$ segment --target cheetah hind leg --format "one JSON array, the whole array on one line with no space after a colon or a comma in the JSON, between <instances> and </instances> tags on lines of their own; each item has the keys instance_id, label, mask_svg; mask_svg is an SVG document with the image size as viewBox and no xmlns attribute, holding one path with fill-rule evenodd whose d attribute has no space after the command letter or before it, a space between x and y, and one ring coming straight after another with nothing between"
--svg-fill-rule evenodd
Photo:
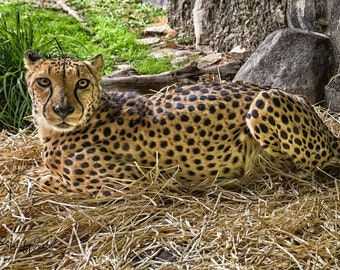
<instances>
[{"instance_id":1,"label":"cheetah hind leg","mask_svg":"<svg viewBox=\"0 0 340 270\"><path fill-rule=\"evenodd\" d=\"M262 153L268 154L275 167L292 171L297 170L307 172L323 165L332 157L331 143L334 137L316 113L313 108L305 98L287 93L280 90L272 89L267 91L262 91L254 100L251 105L246 118L246 122L249 129L254 138L259 142L263 149Z\"/></svg>"},{"instance_id":2,"label":"cheetah hind leg","mask_svg":"<svg viewBox=\"0 0 340 270\"><path fill-rule=\"evenodd\" d=\"M33 169L27 172L22 176L31 182L34 189L42 192L51 193L59 193L74 192L78 192L73 188L69 188L70 184L63 181L59 178L52 174L45 166L41 165L40 167L36 168Z\"/></svg>"}]
</instances>

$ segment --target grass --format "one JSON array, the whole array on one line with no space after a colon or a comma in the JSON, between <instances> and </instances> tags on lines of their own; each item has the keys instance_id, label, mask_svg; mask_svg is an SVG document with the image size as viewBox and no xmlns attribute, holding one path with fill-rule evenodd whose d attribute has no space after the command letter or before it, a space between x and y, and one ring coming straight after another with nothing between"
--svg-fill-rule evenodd
<instances>
[{"instance_id":1,"label":"grass","mask_svg":"<svg viewBox=\"0 0 340 270\"><path fill-rule=\"evenodd\" d=\"M30 102L24 80L24 69L22 57L25 50L32 49L44 57L51 57L59 55L73 56L83 60L88 59L99 53L103 54L105 61L104 74L111 73L116 62L129 62L139 73L156 73L174 69L169 63L171 58L157 59L149 57L150 50L149 46L138 44L137 39L141 37L142 28L165 15L164 11L156 9L149 4L144 4L140 1L134 0L75 0L67 2L84 16L85 25L71 16L59 10L41 8L37 3L15 2L0 3L0 54L0 129L16 130L27 126L31 122L24 120L30 113Z\"/></svg>"}]
</instances>

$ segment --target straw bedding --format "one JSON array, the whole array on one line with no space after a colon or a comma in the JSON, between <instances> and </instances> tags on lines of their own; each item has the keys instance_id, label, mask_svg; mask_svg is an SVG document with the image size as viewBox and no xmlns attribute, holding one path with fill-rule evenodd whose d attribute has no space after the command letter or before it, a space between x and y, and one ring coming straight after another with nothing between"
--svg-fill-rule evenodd
<instances>
[{"instance_id":1,"label":"straw bedding","mask_svg":"<svg viewBox=\"0 0 340 270\"><path fill-rule=\"evenodd\" d=\"M40 153L41 147L36 134L22 131L17 134L9 134L4 131L0 134L0 195L1 199L0 212L0 269L206 269L340 269L340 219L339 164L335 164L325 172L320 171L307 178L285 174L266 167L266 173L261 177L254 177L247 184L231 189L227 189L203 183L194 189L179 189L175 179L168 179L159 174L156 167L149 172L148 179L121 198L110 200L89 198L67 194L47 194L34 191L30 186L32 179L23 176L28 169L37 167L41 164ZM325 122L339 135L340 125L334 120L338 117L319 109L319 114L327 114Z\"/></svg>"}]
</instances>

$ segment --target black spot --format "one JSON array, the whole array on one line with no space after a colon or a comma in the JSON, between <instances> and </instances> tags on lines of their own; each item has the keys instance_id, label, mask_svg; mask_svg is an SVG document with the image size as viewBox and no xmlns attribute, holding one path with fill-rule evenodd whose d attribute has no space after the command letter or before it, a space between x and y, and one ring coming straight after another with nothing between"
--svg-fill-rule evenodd
<instances>
[{"instance_id":1,"label":"black spot","mask_svg":"<svg viewBox=\"0 0 340 270\"><path fill-rule=\"evenodd\" d=\"M284 139L288 139L288 135L287 132L286 132L283 130L280 131L280 136Z\"/></svg>"},{"instance_id":2,"label":"black spot","mask_svg":"<svg viewBox=\"0 0 340 270\"><path fill-rule=\"evenodd\" d=\"M200 104L199 103L197 107L198 109L198 110L202 111L206 109L205 105L201 103Z\"/></svg>"},{"instance_id":3,"label":"black spot","mask_svg":"<svg viewBox=\"0 0 340 270\"><path fill-rule=\"evenodd\" d=\"M251 115L253 118L258 118L259 115L257 110L253 109L255 110L252 110Z\"/></svg>"},{"instance_id":4,"label":"black spot","mask_svg":"<svg viewBox=\"0 0 340 270\"><path fill-rule=\"evenodd\" d=\"M215 130L217 131L221 131L223 128L224 127L220 124L218 124L217 126L216 124Z\"/></svg>"},{"instance_id":5,"label":"black spot","mask_svg":"<svg viewBox=\"0 0 340 270\"><path fill-rule=\"evenodd\" d=\"M257 100L256 103L256 107L260 109L263 109L265 105L265 103L261 100Z\"/></svg>"},{"instance_id":6,"label":"black spot","mask_svg":"<svg viewBox=\"0 0 340 270\"><path fill-rule=\"evenodd\" d=\"M178 122L175 126L175 127L179 132L182 128L182 127Z\"/></svg>"},{"instance_id":7,"label":"black spot","mask_svg":"<svg viewBox=\"0 0 340 270\"><path fill-rule=\"evenodd\" d=\"M190 112L195 110L195 107L191 105L188 106L188 111Z\"/></svg>"},{"instance_id":8,"label":"black spot","mask_svg":"<svg viewBox=\"0 0 340 270\"><path fill-rule=\"evenodd\" d=\"M194 145L195 143L194 139L193 138L189 138L191 139L188 139L187 143L189 144L187 145Z\"/></svg>"},{"instance_id":9,"label":"black spot","mask_svg":"<svg viewBox=\"0 0 340 270\"><path fill-rule=\"evenodd\" d=\"M91 143L87 141L88 142L84 142L82 145L82 147L85 147L83 148L91 146Z\"/></svg>"},{"instance_id":10,"label":"black spot","mask_svg":"<svg viewBox=\"0 0 340 270\"><path fill-rule=\"evenodd\" d=\"M238 163L239 159L239 157L237 156L235 156L232 161L233 165L234 164Z\"/></svg>"},{"instance_id":11,"label":"black spot","mask_svg":"<svg viewBox=\"0 0 340 270\"><path fill-rule=\"evenodd\" d=\"M84 174L84 171L80 169L75 169L75 172L74 170L75 174L82 175Z\"/></svg>"},{"instance_id":12,"label":"black spot","mask_svg":"<svg viewBox=\"0 0 340 270\"><path fill-rule=\"evenodd\" d=\"M174 151L173 150L169 150L168 149L167 154L169 157L173 157L174 155Z\"/></svg>"},{"instance_id":13,"label":"black spot","mask_svg":"<svg viewBox=\"0 0 340 270\"><path fill-rule=\"evenodd\" d=\"M207 126L209 126L211 124L211 120L209 119L205 119L204 121L204 125Z\"/></svg>"},{"instance_id":14,"label":"black spot","mask_svg":"<svg viewBox=\"0 0 340 270\"><path fill-rule=\"evenodd\" d=\"M289 144L285 143L282 144L283 148L288 150L290 148Z\"/></svg>"},{"instance_id":15,"label":"black spot","mask_svg":"<svg viewBox=\"0 0 340 270\"><path fill-rule=\"evenodd\" d=\"M226 105L223 103L221 102L217 105L220 107L218 108L222 110L226 108Z\"/></svg>"},{"instance_id":16,"label":"black spot","mask_svg":"<svg viewBox=\"0 0 340 270\"><path fill-rule=\"evenodd\" d=\"M69 159L68 158L65 162L65 165L70 166L73 164L73 161Z\"/></svg>"},{"instance_id":17,"label":"black spot","mask_svg":"<svg viewBox=\"0 0 340 270\"><path fill-rule=\"evenodd\" d=\"M193 101L197 100L197 96L195 95L190 95L188 99L189 101Z\"/></svg>"},{"instance_id":18,"label":"black spot","mask_svg":"<svg viewBox=\"0 0 340 270\"><path fill-rule=\"evenodd\" d=\"M224 161L226 162L229 161L230 157L231 159L231 154L227 154L227 156L226 154L223 160Z\"/></svg>"},{"instance_id":19,"label":"black spot","mask_svg":"<svg viewBox=\"0 0 340 270\"><path fill-rule=\"evenodd\" d=\"M216 96L214 95L208 95L208 100L212 101L216 100Z\"/></svg>"},{"instance_id":20,"label":"black spot","mask_svg":"<svg viewBox=\"0 0 340 270\"><path fill-rule=\"evenodd\" d=\"M236 114L234 113L230 113L228 117L229 120L232 120L236 118Z\"/></svg>"},{"instance_id":21,"label":"black spot","mask_svg":"<svg viewBox=\"0 0 340 270\"><path fill-rule=\"evenodd\" d=\"M163 134L165 135L169 135L170 133L170 129L166 127L166 128L163 129Z\"/></svg>"},{"instance_id":22,"label":"black spot","mask_svg":"<svg viewBox=\"0 0 340 270\"><path fill-rule=\"evenodd\" d=\"M270 97L268 93L266 92L262 92L262 97L263 97L267 99Z\"/></svg>"},{"instance_id":23,"label":"black spot","mask_svg":"<svg viewBox=\"0 0 340 270\"><path fill-rule=\"evenodd\" d=\"M92 159L94 161L99 161L100 159L100 157L98 156L93 156Z\"/></svg>"},{"instance_id":24,"label":"black spot","mask_svg":"<svg viewBox=\"0 0 340 270\"><path fill-rule=\"evenodd\" d=\"M182 103L177 103L176 106L177 109L184 109L185 107L186 106Z\"/></svg>"},{"instance_id":25,"label":"black spot","mask_svg":"<svg viewBox=\"0 0 340 270\"><path fill-rule=\"evenodd\" d=\"M289 121L287 116L283 115L282 115L281 119L284 124L288 124Z\"/></svg>"},{"instance_id":26,"label":"black spot","mask_svg":"<svg viewBox=\"0 0 340 270\"><path fill-rule=\"evenodd\" d=\"M194 154L199 154L200 153L200 149L198 148L194 148L193 151Z\"/></svg>"},{"instance_id":27,"label":"black spot","mask_svg":"<svg viewBox=\"0 0 340 270\"><path fill-rule=\"evenodd\" d=\"M165 108L171 108L172 107L172 103L168 102L166 103L165 104Z\"/></svg>"},{"instance_id":28,"label":"black spot","mask_svg":"<svg viewBox=\"0 0 340 270\"><path fill-rule=\"evenodd\" d=\"M179 145L176 146L176 151L180 152L183 151L183 146Z\"/></svg>"},{"instance_id":29,"label":"black spot","mask_svg":"<svg viewBox=\"0 0 340 270\"><path fill-rule=\"evenodd\" d=\"M186 122L190 119L189 118L187 115L182 115L181 117L181 121Z\"/></svg>"},{"instance_id":30,"label":"black spot","mask_svg":"<svg viewBox=\"0 0 340 270\"><path fill-rule=\"evenodd\" d=\"M295 122L299 123L300 121L300 117L299 116L295 114L294 117Z\"/></svg>"},{"instance_id":31,"label":"black spot","mask_svg":"<svg viewBox=\"0 0 340 270\"><path fill-rule=\"evenodd\" d=\"M281 103L279 99L280 98L274 97L272 100L275 106L277 107L281 107Z\"/></svg>"},{"instance_id":32,"label":"black spot","mask_svg":"<svg viewBox=\"0 0 340 270\"><path fill-rule=\"evenodd\" d=\"M84 154L77 154L75 158L78 160L83 160L85 158Z\"/></svg>"},{"instance_id":33,"label":"black spot","mask_svg":"<svg viewBox=\"0 0 340 270\"><path fill-rule=\"evenodd\" d=\"M130 149L130 145L128 143L124 143L122 149L125 151L129 151Z\"/></svg>"},{"instance_id":34,"label":"black spot","mask_svg":"<svg viewBox=\"0 0 340 270\"><path fill-rule=\"evenodd\" d=\"M80 163L82 164L80 166L83 168L85 168L89 167L89 163L87 162L82 162L84 163Z\"/></svg>"},{"instance_id":35,"label":"black spot","mask_svg":"<svg viewBox=\"0 0 340 270\"><path fill-rule=\"evenodd\" d=\"M113 145L114 150L115 149L119 149L120 147L120 143L119 142L115 142Z\"/></svg>"},{"instance_id":36,"label":"black spot","mask_svg":"<svg viewBox=\"0 0 340 270\"><path fill-rule=\"evenodd\" d=\"M205 137L206 135L206 131L205 130L201 130L199 133L199 134L201 137Z\"/></svg>"},{"instance_id":37,"label":"black spot","mask_svg":"<svg viewBox=\"0 0 340 270\"><path fill-rule=\"evenodd\" d=\"M168 112L168 118L169 120L173 120L175 118L174 114L170 112L169 114Z\"/></svg>"},{"instance_id":38,"label":"black spot","mask_svg":"<svg viewBox=\"0 0 340 270\"><path fill-rule=\"evenodd\" d=\"M106 127L103 132L103 133L105 137L109 137L111 134L111 129L108 127Z\"/></svg>"},{"instance_id":39,"label":"black spot","mask_svg":"<svg viewBox=\"0 0 340 270\"><path fill-rule=\"evenodd\" d=\"M298 156L300 153L300 149L296 147L295 146L294 151Z\"/></svg>"},{"instance_id":40,"label":"black spot","mask_svg":"<svg viewBox=\"0 0 340 270\"><path fill-rule=\"evenodd\" d=\"M156 143L154 142L150 142L149 147L152 148L156 147Z\"/></svg>"},{"instance_id":41,"label":"black spot","mask_svg":"<svg viewBox=\"0 0 340 270\"><path fill-rule=\"evenodd\" d=\"M160 145L162 148L166 148L168 146L168 142L166 141L162 141L161 140Z\"/></svg>"},{"instance_id":42,"label":"black spot","mask_svg":"<svg viewBox=\"0 0 340 270\"><path fill-rule=\"evenodd\" d=\"M118 125L123 125L124 124L124 120L122 118L118 118L117 121Z\"/></svg>"},{"instance_id":43,"label":"black spot","mask_svg":"<svg viewBox=\"0 0 340 270\"><path fill-rule=\"evenodd\" d=\"M155 137L155 131L154 130L150 130L149 133L149 137Z\"/></svg>"},{"instance_id":44,"label":"black spot","mask_svg":"<svg viewBox=\"0 0 340 270\"><path fill-rule=\"evenodd\" d=\"M239 102L238 101L234 101L233 103L232 101L232 107L235 108L239 107Z\"/></svg>"},{"instance_id":45,"label":"black spot","mask_svg":"<svg viewBox=\"0 0 340 270\"><path fill-rule=\"evenodd\" d=\"M213 114L214 113L216 112L215 106L211 105L209 108L209 112Z\"/></svg>"},{"instance_id":46,"label":"black spot","mask_svg":"<svg viewBox=\"0 0 340 270\"><path fill-rule=\"evenodd\" d=\"M193 133L194 132L194 128L192 126L188 126L186 129L187 132L189 133Z\"/></svg>"},{"instance_id":47,"label":"black spot","mask_svg":"<svg viewBox=\"0 0 340 270\"><path fill-rule=\"evenodd\" d=\"M178 134L177 133L174 137L174 141L180 141L181 140L181 136Z\"/></svg>"},{"instance_id":48,"label":"black spot","mask_svg":"<svg viewBox=\"0 0 340 270\"><path fill-rule=\"evenodd\" d=\"M263 133L267 133L268 131L268 127L262 123L260 124L260 128Z\"/></svg>"}]
</instances>

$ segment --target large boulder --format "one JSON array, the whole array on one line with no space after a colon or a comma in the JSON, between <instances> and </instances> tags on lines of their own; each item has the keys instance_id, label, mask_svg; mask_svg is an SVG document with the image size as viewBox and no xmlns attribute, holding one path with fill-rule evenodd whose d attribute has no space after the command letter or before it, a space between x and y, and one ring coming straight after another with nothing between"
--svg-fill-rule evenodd
<instances>
[{"instance_id":1,"label":"large boulder","mask_svg":"<svg viewBox=\"0 0 340 270\"><path fill-rule=\"evenodd\" d=\"M332 111L340 112L340 73L339 73L331 79L327 86L325 88L325 97L326 107L330 109Z\"/></svg>"},{"instance_id":2,"label":"large boulder","mask_svg":"<svg viewBox=\"0 0 340 270\"><path fill-rule=\"evenodd\" d=\"M291 93L305 95L313 103L324 100L324 88L335 73L337 64L336 57L336 48L330 38L322 34L296 29L285 29L275 31L264 40L241 68L235 76L234 81L239 80L264 86L283 89Z\"/></svg>"}]
</instances>

